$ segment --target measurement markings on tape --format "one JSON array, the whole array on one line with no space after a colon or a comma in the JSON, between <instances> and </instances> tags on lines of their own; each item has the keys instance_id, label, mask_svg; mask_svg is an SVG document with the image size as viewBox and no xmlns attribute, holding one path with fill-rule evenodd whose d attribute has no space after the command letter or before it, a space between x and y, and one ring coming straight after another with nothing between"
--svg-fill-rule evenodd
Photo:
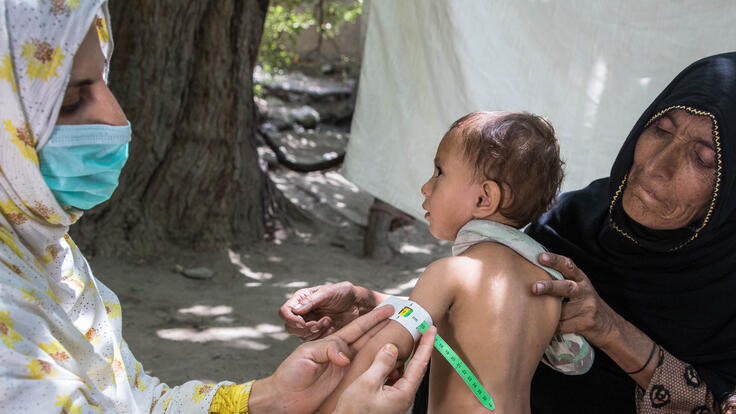
<instances>
[{"instance_id":1,"label":"measurement markings on tape","mask_svg":"<svg viewBox=\"0 0 736 414\"><path fill-rule=\"evenodd\" d=\"M458 373L469 387L484 407L494 411L495 406L493 400L480 383L473 373L451 347L437 334L435 337L434 346ZM425 321L420 324L417 328L422 334L431 326Z\"/></svg>"}]
</instances>

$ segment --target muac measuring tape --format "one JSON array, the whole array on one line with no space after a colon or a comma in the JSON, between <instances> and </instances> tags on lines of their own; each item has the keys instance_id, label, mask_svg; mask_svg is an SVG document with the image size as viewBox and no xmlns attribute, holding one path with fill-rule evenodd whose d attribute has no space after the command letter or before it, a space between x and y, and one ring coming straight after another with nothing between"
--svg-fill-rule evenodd
<instances>
[{"instance_id":1,"label":"muac measuring tape","mask_svg":"<svg viewBox=\"0 0 736 414\"><path fill-rule=\"evenodd\" d=\"M432 320L430 315L420 306L414 302L391 296L379 305L380 306L391 304L394 308L394 315L390 319L397 321L412 334L415 341L431 326ZM434 346L440 353L450 364L461 377L483 406L490 410L494 410L495 406L493 400L472 372L452 348L437 334L434 341Z\"/></svg>"}]
</instances>

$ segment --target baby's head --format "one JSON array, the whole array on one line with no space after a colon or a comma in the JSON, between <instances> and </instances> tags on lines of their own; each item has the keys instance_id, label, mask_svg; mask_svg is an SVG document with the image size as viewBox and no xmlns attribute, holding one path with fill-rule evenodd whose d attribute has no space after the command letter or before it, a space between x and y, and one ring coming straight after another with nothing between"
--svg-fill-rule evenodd
<instances>
[{"instance_id":1,"label":"baby's head","mask_svg":"<svg viewBox=\"0 0 736 414\"><path fill-rule=\"evenodd\" d=\"M461 226L473 219L486 219L500 222L519 228L536 219L548 208L559 190L563 176L562 163L559 156L559 148L552 125L542 117L522 112L475 112L462 117L453 124L440 143L435 160L435 170L432 177L421 189L426 199L422 206L429 212L424 216L429 220L431 233L440 239L454 240Z\"/></svg>"}]
</instances>

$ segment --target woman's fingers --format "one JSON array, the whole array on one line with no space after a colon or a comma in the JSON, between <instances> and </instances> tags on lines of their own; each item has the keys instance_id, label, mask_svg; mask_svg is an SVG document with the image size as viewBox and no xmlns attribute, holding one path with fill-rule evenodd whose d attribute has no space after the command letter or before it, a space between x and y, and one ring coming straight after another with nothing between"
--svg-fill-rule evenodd
<instances>
[{"instance_id":1,"label":"woman's fingers","mask_svg":"<svg viewBox=\"0 0 736 414\"><path fill-rule=\"evenodd\" d=\"M537 256L540 264L550 267L560 272L566 278L563 280L544 280L535 282L532 286L532 292L537 295L549 295L572 299L583 296L585 293L581 287L580 283L588 280L586 275L576 266L572 260L564 256L546 252Z\"/></svg>"},{"instance_id":2,"label":"woman's fingers","mask_svg":"<svg viewBox=\"0 0 736 414\"><path fill-rule=\"evenodd\" d=\"M315 339L314 332L310 329L314 328L314 324L310 324L304 317L312 308L313 302L308 299L313 293L319 289L319 286L311 288L301 289L294 293L279 309L279 316L284 322L285 328L288 333L298 336L303 340L308 340Z\"/></svg>"},{"instance_id":3,"label":"woman's fingers","mask_svg":"<svg viewBox=\"0 0 736 414\"><path fill-rule=\"evenodd\" d=\"M535 282L532 286L532 292L537 295L549 295L567 298L571 298L578 297L581 293L580 285L576 282L571 280L543 280Z\"/></svg>"},{"instance_id":4,"label":"woman's fingers","mask_svg":"<svg viewBox=\"0 0 736 414\"><path fill-rule=\"evenodd\" d=\"M534 295L549 295L563 298L560 320L558 327L558 333L576 333L582 335L594 345L601 346L609 341L617 323L617 315L599 296L587 276L567 257L547 252L538 255L539 263L559 271L566 278L562 280L545 280L534 282L531 287Z\"/></svg>"},{"instance_id":5,"label":"woman's fingers","mask_svg":"<svg viewBox=\"0 0 736 414\"><path fill-rule=\"evenodd\" d=\"M583 301L571 301L566 303L562 307L560 317L560 321L565 321L582 315L584 311L583 306Z\"/></svg>"},{"instance_id":6,"label":"woman's fingers","mask_svg":"<svg viewBox=\"0 0 736 414\"><path fill-rule=\"evenodd\" d=\"M295 335L301 337L307 334L307 331L305 331L305 326L306 322L299 316L292 318L284 324L286 331L290 334Z\"/></svg>"},{"instance_id":7,"label":"woman's fingers","mask_svg":"<svg viewBox=\"0 0 736 414\"><path fill-rule=\"evenodd\" d=\"M372 330L373 327L393 314L393 306L382 306L356 319L341 329L337 331L334 335L342 339L348 344L352 344L359 339L366 333Z\"/></svg>"},{"instance_id":8,"label":"woman's fingers","mask_svg":"<svg viewBox=\"0 0 736 414\"><path fill-rule=\"evenodd\" d=\"M396 346L390 343L383 346L376 355L372 364L369 368L359 379L364 382L370 388L378 389L385 383L386 379L394 369L398 354L398 350Z\"/></svg>"},{"instance_id":9,"label":"woman's fingers","mask_svg":"<svg viewBox=\"0 0 736 414\"><path fill-rule=\"evenodd\" d=\"M381 321L359 338L351 344L351 348L354 352L358 352L372 337L382 330L389 321L388 319Z\"/></svg>"},{"instance_id":10,"label":"woman's fingers","mask_svg":"<svg viewBox=\"0 0 736 414\"><path fill-rule=\"evenodd\" d=\"M294 293L279 309L279 315L284 321L285 328L287 332L300 338L305 341L311 341L328 335L335 331L330 329L332 322L331 318L327 316L323 316L318 320L309 320L314 319L319 316L311 313L313 307L320 302L314 299L314 295L318 295L321 286L311 288L301 289Z\"/></svg>"},{"instance_id":11,"label":"woman's fingers","mask_svg":"<svg viewBox=\"0 0 736 414\"><path fill-rule=\"evenodd\" d=\"M313 303L311 299L310 299L313 293L319 290L320 286L301 289L297 291L280 307L279 314L286 322L293 321L297 321L302 318L297 315L302 315L310 311Z\"/></svg>"},{"instance_id":12,"label":"woman's fingers","mask_svg":"<svg viewBox=\"0 0 736 414\"><path fill-rule=\"evenodd\" d=\"M540 264L550 267L558 271L567 279L579 282L588 279L585 275L575 264L571 259L565 256L555 254L548 252L538 255L538 260Z\"/></svg>"},{"instance_id":13,"label":"woman's fingers","mask_svg":"<svg viewBox=\"0 0 736 414\"><path fill-rule=\"evenodd\" d=\"M595 309L590 306L584 299L580 301L571 301L565 304L562 308L558 330L559 333L566 333L585 332L594 325L594 319Z\"/></svg>"},{"instance_id":14,"label":"woman's fingers","mask_svg":"<svg viewBox=\"0 0 736 414\"><path fill-rule=\"evenodd\" d=\"M411 406L414 396L426 369L429 358L432 352L432 346L437 328L432 327L423 335L419 346L402 377L391 386L386 380L390 376L396 367L398 352L394 345L388 344L378 351L374 358L372 365L346 389L340 398L333 414L340 413L371 413L402 414L407 412ZM382 308L392 308L387 305Z\"/></svg>"},{"instance_id":15,"label":"woman's fingers","mask_svg":"<svg viewBox=\"0 0 736 414\"><path fill-rule=\"evenodd\" d=\"M311 341L328 335L333 332L330 330L331 324L329 318L325 319L326 317L318 321L306 321L298 328L289 323L285 323L285 328L289 333L299 337L302 341Z\"/></svg>"},{"instance_id":16,"label":"woman's fingers","mask_svg":"<svg viewBox=\"0 0 736 414\"><path fill-rule=\"evenodd\" d=\"M327 355L330 361L335 364L341 367L347 366L351 361L348 355L350 351L347 345L343 342L339 340L329 340L330 342L327 348Z\"/></svg>"},{"instance_id":17,"label":"woman's fingers","mask_svg":"<svg viewBox=\"0 0 736 414\"><path fill-rule=\"evenodd\" d=\"M404 374L404 362L398 359L395 364L394 369L388 376L386 384L391 385L395 384Z\"/></svg>"},{"instance_id":18,"label":"woman's fingers","mask_svg":"<svg viewBox=\"0 0 736 414\"><path fill-rule=\"evenodd\" d=\"M394 385L396 388L413 393L415 393L423 377L433 350L436 331L436 327L432 326L423 334L418 346L406 368L403 375Z\"/></svg>"},{"instance_id":19,"label":"woman's fingers","mask_svg":"<svg viewBox=\"0 0 736 414\"><path fill-rule=\"evenodd\" d=\"M325 334L324 336L320 330L319 332L313 333L311 332L303 335L299 335L300 339L306 342L313 341L321 338L325 336Z\"/></svg>"},{"instance_id":20,"label":"woman's fingers","mask_svg":"<svg viewBox=\"0 0 736 414\"><path fill-rule=\"evenodd\" d=\"M558 329L558 333L577 333L583 335L593 344L597 346L608 342L610 338L610 333L614 331L617 323L617 318L615 312L603 301L599 297L591 287L582 297L573 299L568 302L563 304Z\"/></svg>"},{"instance_id":21,"label":"woman's fingers","mask_svg":"<svg viewBox=\"0 0 736 414\"><path fill-rule=\"evenodd\" d=\"M303 315L324 304L324 302L329 301L334 289L334 285L321 285L300 290L301 294L293 307L293 312L300 315Z\"/></svg>"},{"instance_id":22,"label":"woman's fingers","mask_svg":"<svg viewBox=\"0 0 736 414\"><path fill-rule=\"evenodd\" d=\"M305 326L311 333L320 333L326 331L332 324L332 320L329 316L325 316L315 321L306 321Z\"/></svg>"}]
</instances>

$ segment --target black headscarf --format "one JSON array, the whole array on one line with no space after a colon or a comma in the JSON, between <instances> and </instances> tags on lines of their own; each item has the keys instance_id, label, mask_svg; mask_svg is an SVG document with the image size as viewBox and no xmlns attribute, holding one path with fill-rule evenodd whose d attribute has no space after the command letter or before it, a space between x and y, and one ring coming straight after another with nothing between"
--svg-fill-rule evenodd
<instances>
[{"instance_id":1,"label":"black headscarf","mask_svg":"<svg viewBox=\"0 0 736 414\"><path fill-rule=\"evenodd\" d=\"M643 113L627 137L612 167L610 177L595 181L584 189L560 195L559 203L526 231L553 252L570 257L589 277L600 297L625 319L635 325L678 359L693 365L717 398L734 389L736 382L736 192L736 53L727 53L699 60L682 71ZM643 130L653 121L671 109L681 109L696 115L705 115L711 118L717 167L707 214L692 226L680 230L658 231L648 229L631 220L623 211L620 199L626 184L626 177L632 165L636 143ZM536 411L544 413L569 412L629 412L633 410L635 383L599 349L594 367L588 374L578 377L566 377L543 367L539 368L533 382L532 401Z\"/></svg>"}]
</instances>

